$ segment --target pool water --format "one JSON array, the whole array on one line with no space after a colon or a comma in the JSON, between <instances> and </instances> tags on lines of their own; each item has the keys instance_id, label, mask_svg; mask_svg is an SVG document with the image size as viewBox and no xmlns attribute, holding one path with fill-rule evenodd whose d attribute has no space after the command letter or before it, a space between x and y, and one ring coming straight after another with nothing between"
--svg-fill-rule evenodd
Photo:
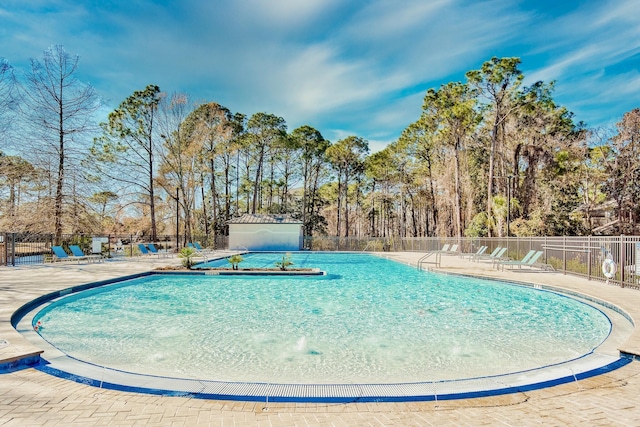
<instances>
[{"instance_id":1,"label":"pool water","mask_svg":"<svg viewBox=\"0 0 640 427\"><path fill-rule=\"evenodd\" d=\"M327 276L311 277L184 276L165 274L152 275L67 296L51 303L34 317L42 337L70 356L91 363L132 372L195 379L229 381L314 384L347 383L385 383L431 381L490 376L533 369L574 359L590 352L606 339L612 328L609 319L597 309L575 299L529 287L420 271L405 265L366 254L345 254L293 253L293 267L317 267L327 272ZM273 267L283 254L245 254L241 267ZM229 265L225 259L216 264Z\"/></svg>"}]
</instances>

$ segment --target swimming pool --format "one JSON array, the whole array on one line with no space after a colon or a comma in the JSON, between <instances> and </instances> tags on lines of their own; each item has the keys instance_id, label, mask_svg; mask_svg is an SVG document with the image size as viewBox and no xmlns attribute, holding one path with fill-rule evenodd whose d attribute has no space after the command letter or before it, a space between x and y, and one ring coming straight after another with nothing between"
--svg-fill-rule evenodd
<instances>
[{"instance_id":1,"label":"swimming pool","mask_svg":"<svg viewBox=\"0 0 640 427\"><path fill-rule=\"evenodd\" d=\"M448 381L516 374L581 358L602 343L611 331L611 322L599 309L573 298L525 286L420 271L395 262L363 254L339 254L293 253L293 267L318 267L328 273L321 277L230 277L151 275L66 296L50 303L31 320L43 338L74 359L120 371L159 376L241 383L323 384L389 384ZM273 267L283 254L247 254L241 267ZM229 265L224 258L209 265Z\"/></svg>"}]
</instances>

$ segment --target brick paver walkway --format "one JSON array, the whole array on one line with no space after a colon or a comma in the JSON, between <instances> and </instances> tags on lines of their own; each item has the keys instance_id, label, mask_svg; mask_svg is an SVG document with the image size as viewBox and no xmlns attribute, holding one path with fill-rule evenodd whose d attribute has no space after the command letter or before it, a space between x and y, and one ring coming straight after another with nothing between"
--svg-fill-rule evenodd
<instances>
[{"instance_id":1,"label":"brick paver walkway","mask_svg":"<svg viewBox=\"0 0 640 427\"><path fill-rule=\"evenodd\" d=\"M449 401L406 403L300 404L283 404L202 400L180 397L167 397L105 390L53 377L31 368L0 375L0 426L40 426L44 425L85 426L101 425L224 426L479 426L487 425L514 426L556 426L577 425L600 426L640 426L640 420L640 362L634 361L621 369L593 378L536 391L494 397ZM142 271L174 261L145 259L139 262L115 262L102 264L11 268L0 267L0 338L16 343L20 338L7 326L10 316L19 306L41 294L76 284ZM640 312L640 292L555 274L519 272L497 272L485 266L463 262L457 257L445 257L442 268L448 271L463 272L545 283L579 290L619 305L637 319ZM416 254L388 254L406 262L415 262ZM638 350L635 334L625 345ZM3 347L0 351L0 358L9 350Z\"/></svg>"}]
</instances>

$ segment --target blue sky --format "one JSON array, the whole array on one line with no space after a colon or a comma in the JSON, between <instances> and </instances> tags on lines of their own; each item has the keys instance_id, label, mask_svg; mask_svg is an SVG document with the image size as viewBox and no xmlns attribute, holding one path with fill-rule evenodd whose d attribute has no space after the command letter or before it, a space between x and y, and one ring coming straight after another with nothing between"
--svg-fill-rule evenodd
<instances>
[{"instance_id":1,"label":"blue sky","mask_svg":"<svg viewBox=\"0 0 640 427\"><path fill-rule=\"evenodd\" d=\"M196 101L215 101L234 111L249 115L262 111L284 117L290 130L308 123L332 141L355 134L368 140L373 151L396 139L403 129L419 117L425 90L450 81L463 81L466 70L476 69L493 56L520 56L526 83L556 80L555 98L589 126L612 126L626 112L640 106L640 0L579 1L575 0L467 0L379 0L357 1L335 0L159 0L1 0L0 5L0 54L19 70L26 70L30 58L39 58L48 46L61 43L69 53L81 56L79 78L93 85L106 101L109 112L134 91L155 83L165 92L187 92Z\"/></svg>"}]
</instances>

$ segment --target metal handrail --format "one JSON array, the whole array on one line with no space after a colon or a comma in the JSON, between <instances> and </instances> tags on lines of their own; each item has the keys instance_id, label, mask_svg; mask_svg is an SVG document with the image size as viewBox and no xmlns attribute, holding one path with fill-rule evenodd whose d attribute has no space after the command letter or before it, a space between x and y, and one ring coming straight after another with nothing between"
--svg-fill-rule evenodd
<instances>
[{"instance_id":1,"label":"metal handrail","mask_svg":"<svg viewBox=\"0 0 640 427\"><path fill-rule=\"evenodd\" d=\"M592 247L585 246L581 246L559 245L542 245L542 249L547 249L564 251L579 252L583 252L588 253L592 250L600 250L603 248L599 246L590 246Z\"/></svg>"},{"instance_id":2,"label":"metal handrail","mask_svg":"<svg viewBox=\"0 0 640 427\"><path fill-rule=\"evenodd\" d=\"M441 257L442 251L438 250L434 251L429 251L418 260L417 265L418 269L422 270L422 265L426 263L430 263L435 264L436 267L440 267L441 261ZM436 257L435 261L431 262L425 260L428 258L435 253Z\"/></svg>"}]
</instances>

